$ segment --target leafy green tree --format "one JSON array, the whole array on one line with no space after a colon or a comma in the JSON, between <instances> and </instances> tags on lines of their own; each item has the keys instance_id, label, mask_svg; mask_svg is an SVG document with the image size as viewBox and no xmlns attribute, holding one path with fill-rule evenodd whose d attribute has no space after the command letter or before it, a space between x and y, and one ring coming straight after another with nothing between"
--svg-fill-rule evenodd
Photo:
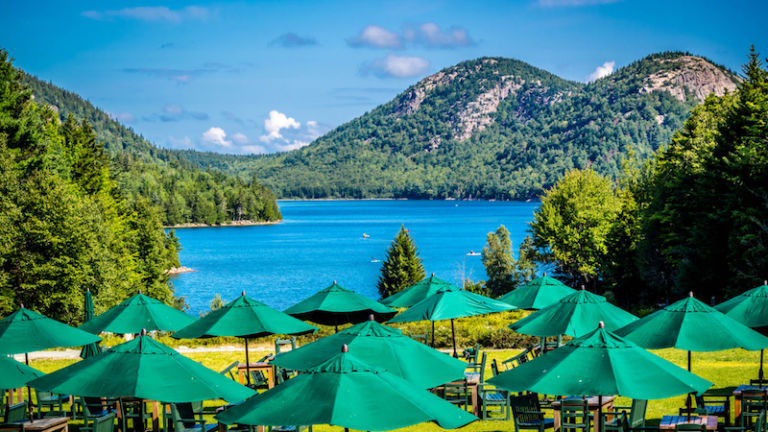
<instances>
[{"instance_id":1,"label":"leafy green tree","mask_svg":"<svg viewBox=\"0 0 768 432\"><path fill-rule=\"evenodd\" d=\"M381 274L378 280L377 287L382 298L392 295L424 279L425 275L425 271L415 243L403 225L400 230L387 250L387 255L382 265Z\"/></svg>"},{"instance_id":2,"label":"leafy green tree","mask_svg":"<svg viewBox=\"0 0 768 432\"><path fill-rule=\"evenodd\" d=\"M606 259L608 238L613 222L621 208L621 201L616 197L611 180L591 170L571 170L551 188L546 191L530 225L533 242L543 260L556 265L560 273L568 275L577 281L588 284L596 282L600 272L600 266Z\"/></svg>"},{"instance_id":3,"label":"leafy green tree","mask_svg":"<svg viewBox=\"0 0 768 432\"><path fill-rule=\"evenodd\" d=\"M482 261L488 277L484 287L489 295L493 297L498 297L510 291L535 275L536 264L532 257L531 237L526 237L520 246L517 260L512 253L509 231L502 225L494 232L488 233L486 246L482 250Z\"/></svg>"}]
</instances>

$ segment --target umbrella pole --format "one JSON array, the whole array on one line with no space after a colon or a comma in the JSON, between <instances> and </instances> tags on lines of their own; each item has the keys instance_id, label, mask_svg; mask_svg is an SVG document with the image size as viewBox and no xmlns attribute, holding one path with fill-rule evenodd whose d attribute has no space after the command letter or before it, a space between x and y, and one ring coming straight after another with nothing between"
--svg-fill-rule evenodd
<instances>
[{"instance_id":1,"label":"umbrella pole","mask_svg":"<svg viewBox=\"0 0 768 432\"><path fill-rule=\"evenodd\" d=\"M687 415L690 420L690 418L692 408L691 393L687 393L686 403ZM691 372L691 351L688 351L687 362L687 366L688 372Z\"/></svg>"},{"instance_id":2,"label":"umbrella pole","mask_svg":"<svg viewBox=\"0 0 768 432\"><path fill-rule=\"evenodd\" d=\"M764 385L763 384L764 375L763 370L764 350L761 349L760 354L760 362L759 377L760 385Z\"/></svg>"},{"instance_id":3,"label":"umbrella pole","mask_svg":"<svg viewBox=\"0 0 768 432\"><path fill-rule=\"evenodd\" d=\"M245 345L246 365L246 373L247 383L250 387L251 384L250 367L249 356L248 343L248 339L246 336L245 341Z\"/></svg>"},{"instance_id":4,"label":"umbrella pole","mask_svg":"<svg viewBox=\"0 0 768 432\"><path fill-rule=\"evenodd\" d=\"M27 384L27 388L29 400L27 404L29 416L30 423L34 422L33 421L32 402L32 396L31 389ZM29 366L29 362L28 353L25 352L25 363L28 367Z\"/></svg>"},{"instance_id":5,"label":"umbrella pole","mask_svg":"<svg viewBox=\"0 0 768 432\"><path fill-rule=\"evenodd\" d=\"M431 346L434 350L435 346L435 322L433 321L431 321L432 327L432 341Z\"/></svg>"},{"instance_id":6,"label":"umbrella pole","mask_svg":"<svg viewBox=\"0 0 768 432\"><path fill-rule=\"evenodd\" d=\"M453 356L454 358L458 358L456 347L455 334L454 321L455 320L451 319L452 340L453 344Z\"/></svg>"}]
</instances>

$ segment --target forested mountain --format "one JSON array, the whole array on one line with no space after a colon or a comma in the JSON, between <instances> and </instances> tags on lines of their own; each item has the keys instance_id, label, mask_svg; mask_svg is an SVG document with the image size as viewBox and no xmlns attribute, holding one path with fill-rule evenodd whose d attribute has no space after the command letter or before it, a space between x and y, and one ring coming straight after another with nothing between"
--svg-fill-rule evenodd
<instances>
[{"instance_id":1,"label":"forested mountain","mask_svg":"<svg viewBox=\"0 0 768 432\"><path fill-rule=\"evenodd\" d=\"M236 176L222 172L216 166L203 170L186 158L195 152L181 152L155 147L143 138L76 94L24 74L23 83L31 89L38 104L49 104L63 121L70 113L77 119L85 119L91 124L98 140L104 142L106 151L110 158L110 174L119 187L121 194L131 203L143 198L160 208L164 225L174 225L188 223L216 224L231 221L278 221L281 217L273 192L251 176ZM216 155L225 160L225 155Z\"/></svg>"},{"instance_id":2,"label":"forested mountain","mask_svg":"<svg viewBox=\"0 0 768 432\"><path fill-rule=\"evenodd\" d=\"M631 146L635 155L645 157L670 140L674 131L681 127L692 109L711 93L733 92L739 80L735 74L703 58L684 53L675 52L651 55L589 84L568 81L520 61L503 58L485 58L464 62L423 79L389 102L335 129L304 148L285 153L226 162L211 156L193 159L201 166L216 166L242 173L252 171L279 196L308 198L341 197L475 198L520 199L535 197L546 187L551 186L567 169L589 167L613 177L619 173L621 161Z\"/></svg>"}]
</instances>

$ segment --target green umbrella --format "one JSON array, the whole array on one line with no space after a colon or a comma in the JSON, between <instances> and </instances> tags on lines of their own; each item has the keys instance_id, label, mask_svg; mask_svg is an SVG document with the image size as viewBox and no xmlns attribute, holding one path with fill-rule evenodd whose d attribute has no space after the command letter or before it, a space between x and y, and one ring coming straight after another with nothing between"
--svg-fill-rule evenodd
<instances>
[{"instance_id":1,"label":"green umbrella","mask_svg":"<svg viewBox=\"0 0 768 432\"><path fill-rule=\"evenodd\" d=\"M276 355L273 363L281 367L294 370L305 371L313 368L338 354L339 346L346 344L356 353L356 357L372 366L379 367L410 382L420 388L432 388L450 381L464 378L466 363L433 349L406 336L399 330L379 324L370 317L369 321L361 323L330 336L325 337L298 349Z\"/></svg>"},{"instance_id":2,"label":"green umbrella","mask_svg":"<svg viewBox=\"0 0 768 432\"><path fill-rule=\"evenodd\" d=\"M428 278L424 279L412 286L381 300L382 303L391 307L404 308L410 307L419 302L436 293L441 289L457 290L461 289L448 282L438 278L433 274Z\"/></svg>"},{"instance_id":3,"label":"green umbrella","mask_svg":"<svg viewBox=\"0 0 768 432\"><path fill-rule=\"evenodd\" d=\"M542 277L534 279L506 294L500 297L498 300L514 305L522 309L541 309L550 305L569 295L576 293L576 290L572 289L556 279L548 276L544 273Z\"/></svg>"},{"instance_id":4,"label":"green umbrella","mask_svg":"<svg viewBox=\"0 0 768 432\"><path fill-rule=\"evenodd\" d=\"M377 302L340 286L334 281L332 285L287 309L283 312L300 319L326 325L334 325L338 331L338 324L351 323L358 323L366 320L370 314L375 314L378 320L385 321L395 315L397 311Z\"/></svg>"},{"instance_id":5,"label":"green umbrella","mask_svg":"<svg viewBox=\"0 0 768 432\"><path fill-rule=\"evenodd\" d=\"M380 431L396 429L428 421L436 421L441 427L451 429L466 425L478 418L388 372L372 367L346 351L347 347L343 346L343 351L307 372L276 387L253 397L239 405L231 407L216 416L219 421L226 424L236 423L254 425L309 425L326 424L368 431Z\"/></svg>"},{"instance_id":6,"label":"green umbrella","mask_svg":"<svg viewBox=\"0 0 768 432\"><path fill-rule=\"evenodd\" d=\"M90 397L132 397L172 403L190 402L214 399L223 399L229 402L241 402L256 393L254 391L180 354L174 350L143 334L134 339L109 349L98 355L78 362L32 381L28 384L42 390L62 394L72 394Z\"/></svg>"},{"instance_id":7,"label":"green umbrella","mask_svg":"<svg viewBox=\"0 0 768 432\"><path fill-rule=\"evenodd\" d=\"M211 312L173 334L174 338L185 339L204 338L220 336L231 336L244 338L246 354L246 377L250 385L250 374L248 352L248 338L254 338L274 334L286 334L297 335L311 333L318 329L258 301L248 298L243 290L241 296L218 309Z\"/></svg>"},{"instance_id":8,"label":"green umbrella","mask_svg":"<svg viewBox=\"0 0 768 432\"><path fill-rule=\"evenodd\" d=\"M515 306L463 290L455 290L443 288L433 295L416 304L389 321L389 323L422 321L426 320L435 321L450 319L451 323L453 346L453 356L457 357L454 322L455 318L467 317L515 309ZM433 326L432 339L432 346L434 346L434 328Z\"/></svg>"},{"instance_id":9,"label":"green umbrella","mask_svg":"<svg viewBox=\"0 0 768 432\"><path fill-rule=\"evenodd\" d=\"M514 392L529 391L547 394L572 395L619 395L635 399L662 399L691 392L701 393L713 384L665 360L605 329L601 326L589 333L572 340L561 347L492 378L488 382L494 385Z\"/></svg>"},{"instance_id":10,"label":"green umbrella","mask_svg":"<svg viewBox=\"0 0 768 432\"><path fill-rule=\"evenodd\" d=\"M745 292L716 306L715 309L751 328L759 328L768 326L768 281L764 281L763 285ZM761 348L760 355L760 360L759 379L762 381L764 377L763 368L763 351Z\"/></svg>"},{"instance_id":11,"label":"green umbrella","mask_svg":"<svg viewBox=\"0 0 768 432\"><path fill-rule=\"evenodd\" d=\"M91 320L95 317L94 309L94 305L92 295L90 289L86 289L84 300L84 322ZM102 352L101 346L97 343L93 343L83 346L80 355L81 358L86 358L91 357L98 354Z\"/></svg>"},{"instance_id":12,"label":"green umbrella","mask_svg":"<svg viewBox=\"0 0 768 432\"><path fill-rule=\"evenodd\" d=\"M122 334L128 333L135 334L145 330L176 331L192 323L195 319L187 314L139 292L139 293L127 299L116 306L83 324L78 328L96 334L103 331Z\"/></svg>"},{"instance_id":13,"label":"green umbrella","mask_svg":"<svg viewBox=\"0 0 768 432\"><path fill-rule=\"evenodd\" d=\"M758 350L768 346L768 338L760 334L693 297L693 292L688 297L665 307L616 331L617 335L624 337L647 349L676 348L688 351L688 370L691 371L691 351L704 352L736 348L740 347L749 350ZM686 405L690 408L690 397Z\"/></svg>"},{"instance_id":14,"label":"green umbrella","mask_svg":"<svg viewBox=\"0 0 768 432\"><path fill-rule=\"evenodd\" d=\"M0 353L9 354L25 353L57 347L66 347L81 346L100 341L100 337L76 328L67 325L22 307L0 321Z\"/></svg>"},{"instance_id":15,"label":"green umbrella","mask_svg":"<svg viewBox=\"0 0 768 432\"><path fill-rule=\"evenodd\" d=\"M37 370L15 360L5 355L0 355L0 390L15 389L26 385L28 381L44 375L43 373Z\"/></svg>"},{"instance_id":16,"label":"green umbrella","mask_svg":"<svg viewBox=\"0 0 768 432\"><path fill-rule=\"evenodd\" d=\"M638 319L635 316L609 303L606 298L589 292L582 287L582 289L562 298L558 301L509 325L509 328L520 333L544 338L552 336L568 335L574 337L579 337L594 331L595 323L603 321L610 332Z\"/></svg>"}]
</instances>

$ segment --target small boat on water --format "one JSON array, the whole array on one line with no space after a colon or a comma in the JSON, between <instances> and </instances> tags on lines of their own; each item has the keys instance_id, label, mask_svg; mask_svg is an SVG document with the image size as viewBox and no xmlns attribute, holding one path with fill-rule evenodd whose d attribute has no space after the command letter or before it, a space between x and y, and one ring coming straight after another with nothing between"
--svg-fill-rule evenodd
<instances>
[{"instance_id":1,"label":"small boat on water","mask_svg":"<svg viewBox=\"0 0 768 432\"><path fill-rule=\"evenodd\" d=\"M373 257L370 260L371 263L377 263L381 261L382 260L377 259Z\"/></svg>"},{"instance_id":2,"label":"small boat on water","mask_svg":"<svg viewBox=\"0 0 768 432\"><path fill-rule=\"evenodd\" d=\"M364 233L362 234L363 238L368 238L371 236L365 233Z\"/></svg>"},{"instance_id":3,"label":"small boat on water","mask_svg":"<svg viewBox=\"0 0 768 432\"><path fill-rule=\"evenodd\" d=\"M466 253L467 256L480 256L481 254L481 252L477 252L473 250L469 251L471 252Z\"/></svg>"}]
</instances>

